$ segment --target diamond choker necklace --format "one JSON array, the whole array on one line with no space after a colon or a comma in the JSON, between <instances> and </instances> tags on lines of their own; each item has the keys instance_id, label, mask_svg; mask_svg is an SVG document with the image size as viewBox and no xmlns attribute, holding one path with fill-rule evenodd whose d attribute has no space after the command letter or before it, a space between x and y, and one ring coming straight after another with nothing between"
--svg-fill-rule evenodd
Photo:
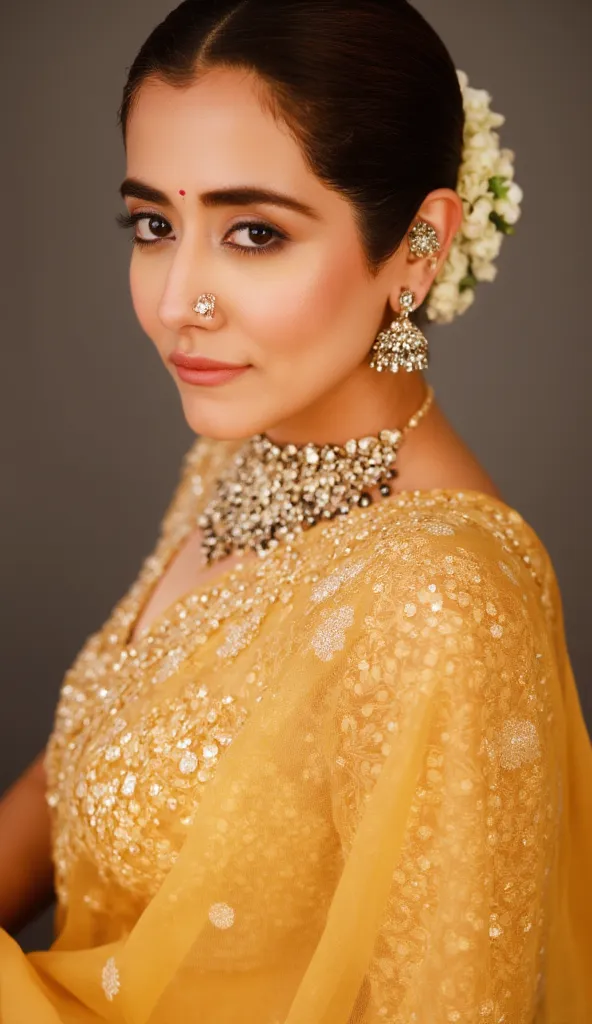
<instances>
[{"instance_id":1,"label":"diamond choker necklace","mask_svg":"<svg viewBox=\"0 0 592 1024\"><path fill-rule=\"evenodd\" d=\"M399 447L406 432L416 426L429 410L434 398L434 389L428 385L427 398L402 430L381 430L378 435L349 440L343 445L317 445L311 442L301 446L274 443L265 434L255 434L243 444L215 483L215 494L197 520L203 531L202 549L207 565L226 556L236 550L253 549L261 556L266 555L283 540L293 541L295 536L319 522L348 512L352 506L369 506L373 499L367 489L378 486L382 496L392 493L388 481L397 476L395 465Z\"/></svg>"}]
</instances>

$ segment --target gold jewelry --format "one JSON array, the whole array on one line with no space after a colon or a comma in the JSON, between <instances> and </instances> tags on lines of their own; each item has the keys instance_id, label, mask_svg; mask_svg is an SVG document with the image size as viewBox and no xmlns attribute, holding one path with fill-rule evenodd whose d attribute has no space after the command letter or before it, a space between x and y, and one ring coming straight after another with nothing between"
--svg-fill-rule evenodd
<instances>
[{"instance_id":1,"label":"gold jewelry","mask_svg":"<svg viewBox=\"0 0 592 1024\"><path fill-rule=\"evenodd\" d=\"M212 293L202 293L192 306L193 311L197 313L205 319L211 319L214 317L216 298Z\"/></svg>"},{"instance_id":2,"label":"gold jewelry","mask_svg":"<svg viewBox=\"0 0 592 1024\"><path fill-rule=\"evenodd\" d=\"M381 372L385 369L396 373L401 367L408 371L422 370L428 367L428 342L419 328L408 319L415 306L415 294L407 289L402 289L400 299L401 310L397 317L386 330L380 332L371 349L372 358L369 366Z\"/></svg>"},{"instance_id":3,"label":"gold jewelry","mask_svg":"<svg viewBox=\"0 0 592 1024\"><path fill-rule=\"evenodd\" d=\"M382 496L391 495L389 481L399 474L395 467L398 450L405 434L417 425L426 414L434 400L434 389L428 384L426 399L402 430L381 430L378 435L349 440L343 445L309 443L302 446L274 443L264 434L255 434L240 447L215 483L215 493L198 519L198 525L203 529L202 550L207 564L227 556L235 549L251 548L261 556L268 554L283 539L290 541L319 521L347 513L355 505L366 507L374 501L367 489L378 485Z\"/></svg>"},{"instance_id":4,"label":"gold jewelry","mask_svg":"<svg viewBox=\"0 0 592 1024\"><path fill-rule=\"evenodd\" d=\"M429 265L431 269L435 269L437 265L437 259L436 254L440 252L441 248L437 233L432 225L420 219L411 229L408 234L408 243L410 252L414 255L420 258L429 258Z\"/></svg>"}]
</instances>

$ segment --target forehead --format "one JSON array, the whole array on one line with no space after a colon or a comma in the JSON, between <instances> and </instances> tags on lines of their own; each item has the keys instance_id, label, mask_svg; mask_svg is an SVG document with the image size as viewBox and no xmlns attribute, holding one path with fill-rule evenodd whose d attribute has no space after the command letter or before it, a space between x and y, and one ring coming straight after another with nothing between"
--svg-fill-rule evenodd
<instances>
[{"instance_id":1,"label":"forehead","mask_svg":"<svg viewBox=\"0 0 592 1024\"><path fill-rule=\"evenodd\" d=\"M214 69L187 87L174 87L158 79L147 80L141 86L127 126L126 147L129 175L147 179L163 188L172 181L195 182L203 189L216 188L221 184L262 182L271 187L294 190L325 190L309 168L298 144L284 123L276 119L263 103L261 89L251 73L238 69Z\"/></svg>"}]
</instances>

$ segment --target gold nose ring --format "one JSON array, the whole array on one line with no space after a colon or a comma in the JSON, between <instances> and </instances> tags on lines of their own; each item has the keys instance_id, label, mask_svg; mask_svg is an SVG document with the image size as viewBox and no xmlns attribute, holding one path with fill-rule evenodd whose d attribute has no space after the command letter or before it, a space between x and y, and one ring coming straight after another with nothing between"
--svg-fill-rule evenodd
<instances>
[{"instance_id":1,"label":"gold nose ring","mask_svg":"<svg viewBox=\"0 0 592 1024\"><path fill-rule=\"evenodd\" d=\"M203 293L198 298L192 307L193 311L197 313L205 319L210 319L214 318L216 298L212 293Z\"/></svg>"}]
</instances>

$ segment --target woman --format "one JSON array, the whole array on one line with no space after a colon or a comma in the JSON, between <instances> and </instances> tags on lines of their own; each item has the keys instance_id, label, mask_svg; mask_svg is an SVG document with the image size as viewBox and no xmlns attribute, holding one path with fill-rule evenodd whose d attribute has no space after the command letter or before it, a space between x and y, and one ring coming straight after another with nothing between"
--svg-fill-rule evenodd
<instances>
[{"instance_id":1,"label":"woman","mask_svg":"<svg viewBox=\"0 0 592 1024\"><path fill-rule=\"evenodd\" d=\"M89 637L65 680L47 753L4 802L4 830L11 835L9 923L26 905L17 865L27 860L44 872L41 793L50 805L58 909L57 938L50 951L25 956L6 931L0 933L0 1017L4 1024L71 1022L319 1024L584 1023L592 1010L589 971L592 808L586 786L592 763L565 641L560 594L548 553L530 526L513 510L439 409L424 379L428 345L411 311L444 321L469 308L477 281L493 280L500 238L519 211L509 152L501 151L494 174L486 150L500 121L457 73L441 41L411 6L391 0L186 0L151 34L130 70L120 114L128 162L121 224L134 230L131 286L135 312L179 390L187 422L198 436L187 455L155 549L103 627Z\"/></svg>"}]
</instances>

